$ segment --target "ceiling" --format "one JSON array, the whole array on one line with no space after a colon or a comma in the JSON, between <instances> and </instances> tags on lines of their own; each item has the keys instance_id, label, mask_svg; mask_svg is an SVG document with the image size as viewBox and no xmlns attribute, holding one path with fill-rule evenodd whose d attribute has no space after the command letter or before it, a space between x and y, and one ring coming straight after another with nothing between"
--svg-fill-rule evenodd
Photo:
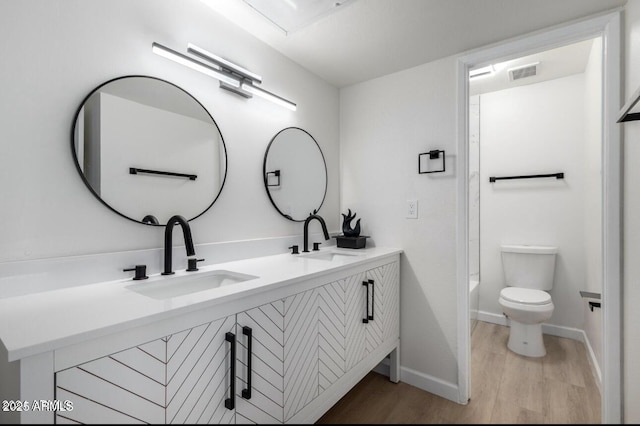
<instances>
[{"instance_id":1,"label":"ceiling","mask_svg":"<svg viewBox=\"0 0 640 426\"><path fill-rule=\"evenodd\" d=\"M405 69L545 28L610 10L624 5L628 0L352 0L295 31L285 32L243 0L201 0L217 12L313 73L339 88L362 82ZM303 3L314 0L262 0L266 2L282 1Z\"/></svg>"}]
</instances>

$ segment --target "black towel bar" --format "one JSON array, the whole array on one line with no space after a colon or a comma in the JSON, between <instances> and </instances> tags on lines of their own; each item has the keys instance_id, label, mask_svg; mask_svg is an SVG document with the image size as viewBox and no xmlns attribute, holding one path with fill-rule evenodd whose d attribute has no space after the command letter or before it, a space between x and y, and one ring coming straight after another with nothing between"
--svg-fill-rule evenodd
<instances>
[{"instance_id":1,"label":"black towel bar","mask_svg":"<svg viewBox=\"0 0 640 426\"><path fill-rule=\"evenodd\" d=\"M171 172L152 170L147 169L135 168L129 168L129 173L132 174L144 173L162 175L170 176L183 177L187 178L190 180L196 180L197 175L193 174L187 174Z\"/></svg>"},{"instance_id":2,"label":"black towel bar","mask_svg":"<svg viewBox=\"0 0 640 426\"><path fill-rule=\"evenodd\" d=\"M527 175L516 176L494 177L490 177L489 180L492 183L498 180L524 179L537 178L555 177L557 179L564 179L564 173L560 172L560 173L545 174Z\"/></svg>"}]
</instances>

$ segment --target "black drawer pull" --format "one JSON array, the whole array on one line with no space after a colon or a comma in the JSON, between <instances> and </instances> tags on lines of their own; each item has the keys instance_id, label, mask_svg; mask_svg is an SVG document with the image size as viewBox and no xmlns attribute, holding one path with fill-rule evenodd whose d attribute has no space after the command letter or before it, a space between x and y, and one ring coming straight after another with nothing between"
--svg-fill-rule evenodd
<instances>
[{"instance_id":1,"label":"black drawer pull","mask_svg":"<svg viewBox=\"0 0 640 426\"><path fill-rule=\"evenodd\" d=\"M230 360L231 364L230 381L230 398L225 399L225 407L230 410L235 410L235 391L236 369L235 365L236 363L236 338L235 333L227 332L225 336L225 340L231 344L231 349Z\"/></svg>"},{"instance_id":2,"label":"black drawer pull","mask_svg":"<svg viewBox=\"0 0 640 426\"><path fill-rule=\"evenodd\" d=\"M375 300L374 293L375 283L373 279L371 279L368 281L371 285L371 315L367 318L372 321L374 320L374 312Z\"/></svg>"},{"instance_id":3,"label":"black drawer pull","mask_svg":"<svg viewBox=\"0 0 640 426\"><path fill-rule=\"evenodd\" d=\"M252 360L252 329L247 326L243 326L243 335L247 336L247 358L248 356L247 365L247 388L242 390L242 397L246 399L251 399L251 390Z\"/></svg>"},{"instance_id":4,"label":"black drawer pull","mask_svg":"<svg viewBox=\"0 0 640 426\"><path fill-rule=\"evenodd\" d=\"M369 289L368 282L363 280L362 285L366 287L366 307L365 316L362 320L363 323L368 323L369 321Z\"/></svg>"}]
</instances>

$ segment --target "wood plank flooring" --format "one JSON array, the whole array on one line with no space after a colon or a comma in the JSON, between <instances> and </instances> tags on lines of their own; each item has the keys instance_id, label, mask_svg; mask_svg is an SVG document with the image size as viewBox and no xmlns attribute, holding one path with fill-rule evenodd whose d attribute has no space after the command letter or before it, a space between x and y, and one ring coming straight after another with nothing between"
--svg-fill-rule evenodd
<instances>
[{"instance_id":1,"label":"wood plank flooring","mask_svg":"<svg viewBox=\"0 0 640 426\"><path fill-rule=\"evenodd\" d=\"M601 422L600 394L589 363L584 345L580 342L570 339L544 335L547 356L539 358L524 357L507 350L509 328L502 326L478 321L472 334L471 344L472 382L471 399L467 405L460 405L402 382L396 384L389 382L387 377L372 371L320 419L317 424L406 424L456 423L461 424L478 423L580 424Z\"/></svg>"}]
</instances>

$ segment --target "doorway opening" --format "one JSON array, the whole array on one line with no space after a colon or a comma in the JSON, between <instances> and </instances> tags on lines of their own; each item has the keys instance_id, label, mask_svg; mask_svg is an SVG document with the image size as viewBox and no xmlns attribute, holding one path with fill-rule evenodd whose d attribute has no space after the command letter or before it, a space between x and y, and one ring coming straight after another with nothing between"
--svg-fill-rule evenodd
<instances>
[{"instance_id":1,"label":"doorway opening","mask_svg":"<svg viewBox=\"0 0 640 426\"><path fill-rule=\"evenodd\" d=\"M601 224L600 242L590 242L601 266L599 274L602 290L602 297L607 303L603 304L601 325L602 335L601 371L602 383L602 423L618 423L622 420L621 365L620 280L620 188L620 130L616 125L616 117L620 104L619 88L620 84L620 13L616 12L596 17L477 51L461 57L458 62L458 113L461 118L458 128L458 152L457 165L460 175L458 182L458 250L458 316L459 402L466 403L471 396L470 333L472 325L472 310L469 281L475 262L472 246L472 214L471 181L473 174L469 166L473 149L471 138L472 111L469 107L471 91L469 76L478 72L487 72L487 67L497 64L505 64L522 58L523 62L513 67L507 77L513 81L521 80L523 90L525 76L542 72L544 63L529 56L581 43L590 44L592 50L596 39L601 41L601 48L597 48L602 62L600 120L601 130L591 129L589 135L598 134L596 148L601 154L599 184L601 191L597 209L602 215L591 219ZM482 293L491 293L491 288L483 290L483 284L490 283L490 265L478 270L480 294L476 318L485 310L490 314L498 303L492 296L483 303ZM560 146L547 146L540 141L540 152L520 150L513 154L527 160L541 152L553 159ZM559 300L577 299L580 305L579 290L557 287ZM494 167L507 168L517 163L499 152L492 157L501 162ZM571 120L575 112L571 107L559 113L561 119ZM560 335L568 326L552 328L550 334ZM535 121L542 115L531 112L528 119ZM514 195L503 187L499 196ZM513 144L523 139L519 138L510 137ZM521 187L518 183L520 192L532 190ZM558 315L558 321L561 325L565 319ZM479 249L480 257L489 256ZM491 99L485 99L489 109ZM482 101L480 101L480 115L482 116ZM478 241L478 245L483 241L484 235ZM480 169L487 166L481 162ZM561 230L548 235L557 235ZM550 201L548 207L552 206L554 201ZM547 123L537 123L541 127ZM570 295L575 290L578 294Z\"/></svg>"},{"instance_id":2,"label":"doorway opening","mask_svg":"<svg viewBox=\"0 0 640 426\"><path fill-rule=\"evenodd\" d=\"M491 392L499 400L544 422L561 421L600 422L600 368L602 360L601 310L590 310L581 293L602 294L602 173L602 89L602 37L596 37L470 70L469 89L469 260L471 351L472 400ZM499 299L504 288L519 284L506 281L501 250L503 245L555 247L555 271L549 287L537 291L534 297L549 297L554 307L534 318L541 305L525 305L519 315L526 315L527 323L542 324L528 327L527 336L523 334L524 323L516 323L518 333L514 334L514 319L505 317ZM521 358L506 348L519 341L517 352L538 358ZM511 386L530 382L526 397ZM535 327L545 344L534 345L537 337L529 334ZM570 405L566 388L577 389ZM545 283L531 282L524 285L542 289ZM551 373L557 370L573 372L568 374ZM482 324L473 335L479 320Z\"/></svg>"}]
</instances>

